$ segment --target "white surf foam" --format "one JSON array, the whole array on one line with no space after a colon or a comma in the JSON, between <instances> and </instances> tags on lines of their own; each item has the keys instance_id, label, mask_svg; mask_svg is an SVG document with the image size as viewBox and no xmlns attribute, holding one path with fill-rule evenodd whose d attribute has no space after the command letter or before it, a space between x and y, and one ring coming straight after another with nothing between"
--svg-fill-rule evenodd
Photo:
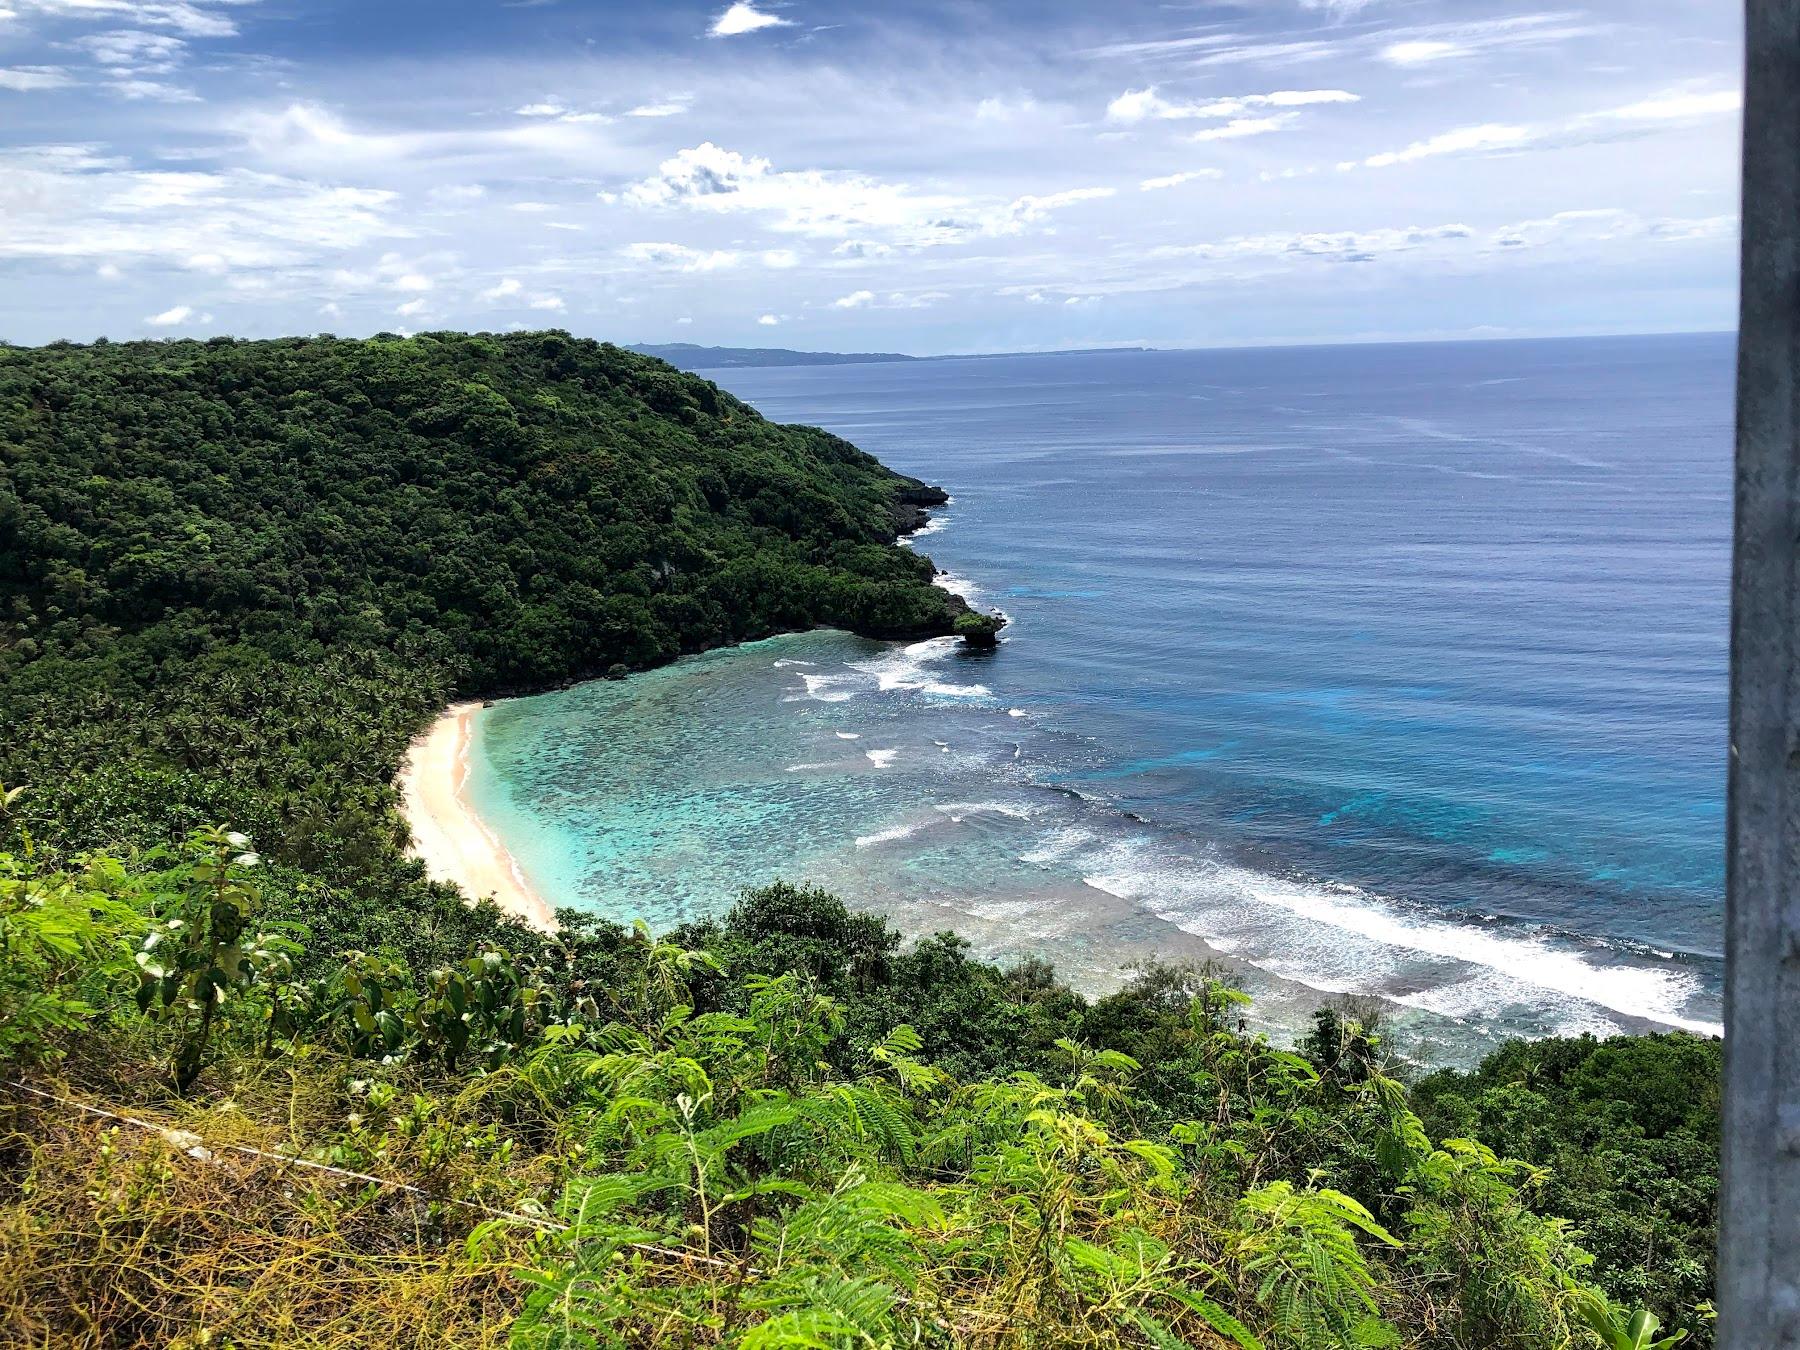
<instances>
[{"instance_id":1,"label":"white surf foam","mask_svg":"<svg viewBox=\"0 0 1800 1350\"><path fill-rule=\"evenodd\" d=\"M838 739L847 740L855 740L860 739L860 733L838 731L834 733Z\"/></svg>"},{"instance_id":2,"label":"white surf foam","mask_svg":"<svg viewBox=\"0 0 1800 1350\"><path fill-rule=\"evenodd\" d=\"M807 696L816 701L831 703L844 702L854 697L856 691L852 688L846 688L847 676L832 674L816 675L803 673Z\"/></svg>"},{"instance_id":3,"label":"white surf foam","mask_svg":"<svg viewBox=\"0 0 1800 1350\"><path fill-rule=\"evenodd\" d=\"M1064 827L1045 837L1036 848L1019 855L1019 861L1032 865L1045 866L1070 857L1098 842L1098 836L1088 829L1077 827Z\"/></svg>"},{"instance_id":4,"label":"white surf foam","mask_svg":"<svg viewBox=\"0 0 1800 1350\"><path fill-rule=\"evenodd\" d=\"M954 821L966 815L986 813L1000 815L1019 820L1029 819L1037 813L1036 808L1022 804L998 801L972 801L937 804L933 809L951 816Z\"/></svg>"},{"instance_id":5,"label":"white surf foam","mask_svg":"<svg viewBox=\"0 0 1800 1350\"><path fill-rule=\"evenodd\" d=\"M1328 992L1390 993L1402 1002L1448 1016L1471 1018L1510 1007L1526 1007L1554 1027L1619 1030L1606 1014L1625 1015L1709 1035L1721 1034L1720 1024L1691 1017L1686 1011L1699 986L1694 974L1680 967L1594 960L1570 941L1549 934L1469 923L1410 910L1345 884L1299 882L1199 859L1155 858L1144 841L1120 841L1078 859L1087 884L1133 901L1218 946L1233 945L1241 957L1267 972Z\"/></svg>"},{"instance_id":6,"label":"white surf foam","mask_svg":"<svg viewBox=\"0 0 1800 1350\"><path fill-rule=\"evenodd\" d=\"M865 751L865 755L876 768L886 768L890 766L898 753L898 749L879 749Z\"/></svg>"},{"instance_id":7,"label":"white surf foam","mask_svg":"<svg viewBox=\"0 0 1800 1350\"><path fill-rule=\"evenodd\" d=\"M1269 878L1245 886L1258 902L1279 906L1305 918L1391 946L1449 958L1498 972L1511 980L1589 1002L1619 1013L1676 1026L1705 1035L1723 1034L1720 1025L1691 1019L1681 1014L1698 984L1686 971L1621 963L1595 964L1576 949L1544 936L1514 933L1402 913L1360 893L1334 894L1321 889L1299 889Z\"/></svg>"},{"instance_id":8,"label":"white surf foam","mask_svg":"<svg viewBox=\"0 0 1800 1350\"><path fill-rule=\"evenodd\" d=\"M1396 1002L1443 1016L1464 1025L1478 1025L1491 1019L1494 1013L1518 1002L1519 988L1509 977L1496 970L1483 970L1467 978L1409 993L1391 995ZM1554 1033L1563 1036L1593 1035L1602 1038L1620 1034L1624 1028L1593 1004L1571 1001L1555 1010Z\"/></svg>"},{"instance_id":9,"label":"white surf foam","mask_svg":"<svg viewBox=\"0 0 1800 1350\"><path fill-rule=\"evenodd\" d=\"M954 637L940 637L913 643L887 652L871 660L852 663L851 669L874 678L880 691L915 691L942 697L969 698L989 697L992 692L983 684L958 685L939 679L930 666L956 650L960 640Z\"/></svg>"},{"instance_id":10,"label":"white surf foam","mask_svg":"<svg viewBox=\"0 0 1800 1350\"><path fill-rule=\"evenodd\" d=\"M855 837L855 847L861 849L908 838L922 829L925 821L911 824L896 826L867 835Z\"/></svg>"},{"instance_id":11,"label":"white surf foam","mask_svg":"<svg viewBox=\"0 0 1800 1350\"><path fill-rule=\"evenodd\" d=\"M793 659L778 659L773 662L773 668L780 669L799 667L814 667L816 663L808 661Z\"/></svg>"},{"instance_id":12,"label":"white surf foam","mask_svg":"<svg viewBox=\"0 0 1800 1350\"><path fill-rule=\"evenodd\" d=\"M961 597L971 605L975 605L978 597L982 592L974 581L961 575L941 570L933 577L933 583L943 589Z\"/></svg>"}]
</instances>

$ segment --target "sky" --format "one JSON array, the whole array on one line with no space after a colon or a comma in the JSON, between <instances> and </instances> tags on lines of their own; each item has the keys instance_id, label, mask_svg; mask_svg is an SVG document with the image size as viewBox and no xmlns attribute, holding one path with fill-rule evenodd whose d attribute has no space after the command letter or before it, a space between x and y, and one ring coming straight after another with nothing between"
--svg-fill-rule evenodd
<instances>
[{"instance_id":1,"label":"sky","mask_svg":"<svg viewBox=\"0 0 1800 1350\"><path fill-rule=\"evenodd\" d=\"M0 338L11 341L556 327L605 340L942 353L1116 345L1215 346L1730 329L1735 320L1742 10L1726 0L1599 0L1580 9L1468 0L633 0L0 0Z\"/></svg>"}]
</instances>

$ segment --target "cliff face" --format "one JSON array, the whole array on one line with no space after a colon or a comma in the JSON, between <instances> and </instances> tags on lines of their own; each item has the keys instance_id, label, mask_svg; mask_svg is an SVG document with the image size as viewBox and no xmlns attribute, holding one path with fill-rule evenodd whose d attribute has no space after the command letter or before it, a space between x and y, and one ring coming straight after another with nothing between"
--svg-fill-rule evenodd
<instances>
[{"instance_id":1,"label":"cliff face","mask_svg":"<svg viewBox=\"0 0 1800 1350\"><path fill-rule=\"evenodd\" d=\"M897 484L894 495L894 515L896 534L907 534L923 528L929 519L929 508L946 504L950 499L948 493L940 487L933 486L916 479L903 479Z\"/></svg>"}]
</instances>

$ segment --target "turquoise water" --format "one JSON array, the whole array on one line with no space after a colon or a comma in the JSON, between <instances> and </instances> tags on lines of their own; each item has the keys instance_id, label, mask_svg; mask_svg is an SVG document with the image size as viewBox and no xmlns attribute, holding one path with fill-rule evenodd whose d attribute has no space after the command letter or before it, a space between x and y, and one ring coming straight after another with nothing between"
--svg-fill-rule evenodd
<instances>
[{"instance_id":1,"label":"turquoise water","mask_svg":"<svg viewBox=\"0 0 1800 1350\"><path fill-rule=\"evenodd\" d=\"M968 653L949 642L885 646L834 633L796 634L630 678L497 705L481 718L471 793L537 885L557 902L662 924L721 910L739 887L779 876L830 885L914 931L955 927L991 956L1048 955L1079 985L1105 989L1145 955L1230 957L1273 1025L1292 1025L1328 990L1388 997L1423 1056L1466 1059L1494 1036L1718 1022L1730 472L1731 341L1705 337L1065 357L717 372L717 380L777 419L828 425L901 469L947 485L955 499L918 543L972 596L1015 620L998 653Z\"/></svg>"}]
</instances>

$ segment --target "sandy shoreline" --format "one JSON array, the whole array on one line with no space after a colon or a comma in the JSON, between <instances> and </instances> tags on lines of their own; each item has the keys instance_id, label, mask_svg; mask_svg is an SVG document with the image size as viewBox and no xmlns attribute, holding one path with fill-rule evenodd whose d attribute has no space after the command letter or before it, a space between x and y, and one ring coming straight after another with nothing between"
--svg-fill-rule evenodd
<instances>
[{"instance_id":1,"label":"sandy shoreline","mask_svg":"<svg viewBox=\"0 0 1800 1350\"><path fill-rule=\"evenodd\" d=\"M411 747L398 778L404 813L414 839L410 854L423 860L429 878L458 885L472 898L492 898L502 909L546 933L555 930L554 908L528 886L514 858L469 804L466 793L473 719L483 705L473 701L451 705Z\"/></svg>"}]
</instances>

